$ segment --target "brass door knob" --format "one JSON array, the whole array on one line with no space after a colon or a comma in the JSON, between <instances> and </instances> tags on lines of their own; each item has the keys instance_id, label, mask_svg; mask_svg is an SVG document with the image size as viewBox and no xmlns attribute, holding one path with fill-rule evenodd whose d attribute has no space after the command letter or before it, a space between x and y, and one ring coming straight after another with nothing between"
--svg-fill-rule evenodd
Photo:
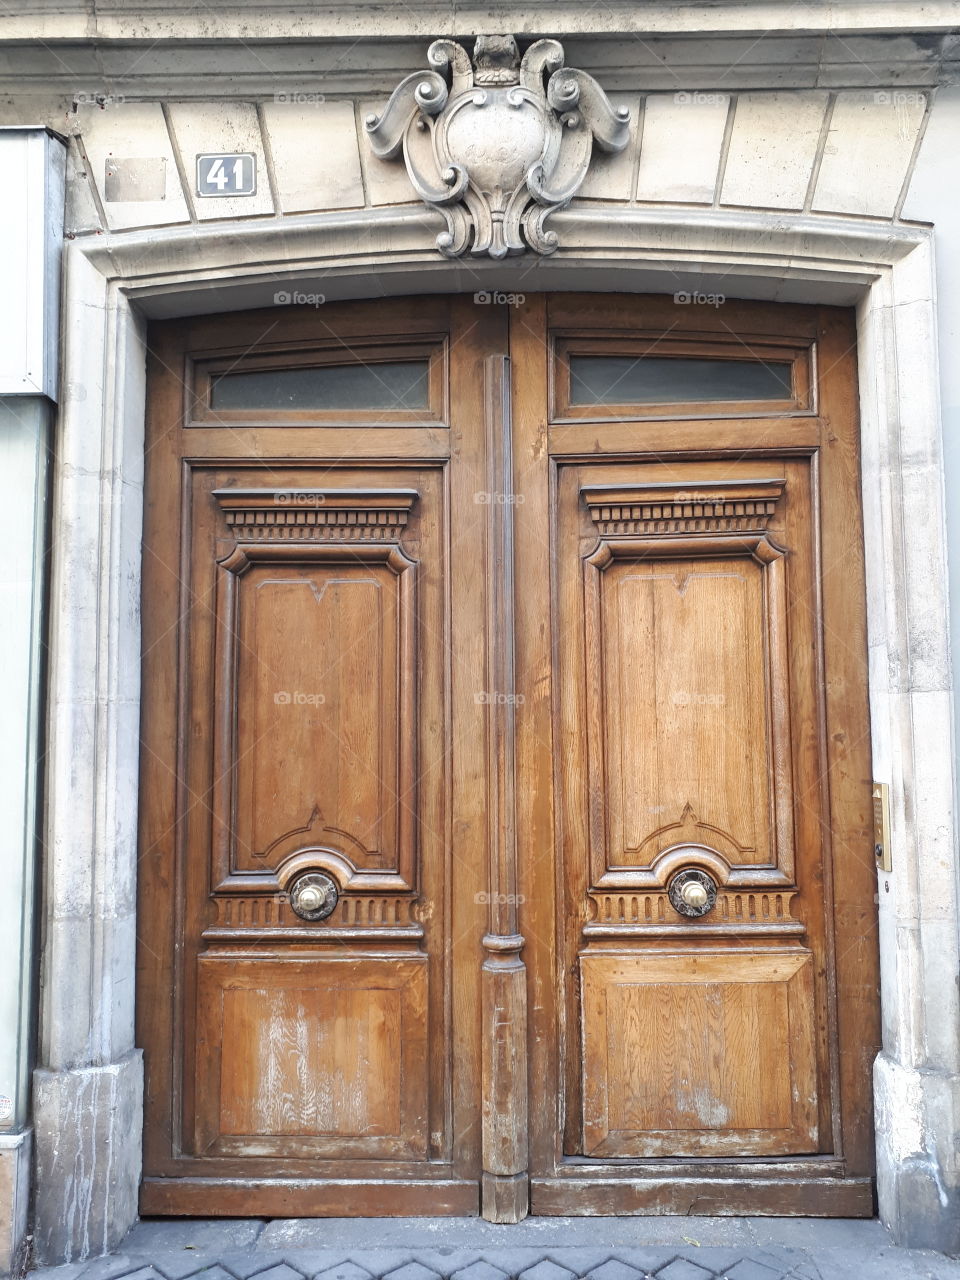
<instances>
[{"instance_id":1,"label":"brass door knob","mask_svg":"<svg viewBox=\"0 0 960 1280\"><path fill-rule=\"evenodd\" d=\"M706 906L708 899L707 889L697 881L691 880L684 884L680 891L680 895L687 906L695 910L700 910Z\"/></svg>"},{"instance_id":2,"label":"brass door knob","mask_svg":"<svg viewBox=\"0 0 960 1280\"><path fill-rule=\"evenodd\" d=\"M320 889L313 885L306 885L298 894L298 905L303 911L311 912L323 905L326 900L326 894ZM686 896L689 902L689 895Z\"/></svg>"},{"instance_id":3,"label":"brass door knob","mask_svg":"<svg viewBox=\"0 0 960 1280\"><path fill-rule=\"evenodd\" d=\"M707 914L715 905L718 887L713 877L699 868L687 868L675 873L668 886L668 897L673 907L679 914L689 917L699 917Z\"/></svg>"},{"instance_id":4,"label":"brass door knob","mask_svg":"<svg viewBox=\"0 0 960 1280\"><path fill-rule=\"evenodd\" d=\"M289 893L291 907L300 918L310 921L323 920L335 910L339 897L339 889L333 878L323 872L308 872L299 876L291 886Z\"/></svg>"}]
</instances>

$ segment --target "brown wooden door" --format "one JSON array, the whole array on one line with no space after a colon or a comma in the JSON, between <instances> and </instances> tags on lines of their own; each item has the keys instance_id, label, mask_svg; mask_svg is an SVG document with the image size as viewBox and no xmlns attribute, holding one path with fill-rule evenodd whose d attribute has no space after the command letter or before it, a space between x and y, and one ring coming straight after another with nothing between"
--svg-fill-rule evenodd
<instances>
[{"instance_id":1,"label":"brown wooden door","mask_svg":"<svg viewBox=\"0 0 960 1280\"><path fill-rule=\"evenodd\" d=\"M153 333L147 450L139 1024L147 1065L144 1212L272 1214L476 1213L508 1219L533 1212L870 1212L869 1069L877 1032L853 331L845 312L740 305L703 316L660 299L552 296L512 309L447 298L161 324Z\"/></svg>"},{"instance_id":2,"label":"brown wooden door","mask_svg":"<svg viewBox=\"0 0 960 1280\"><path fill-rule=\"evenodd\" d=\"M844 311L734 304L690 309L669 299L553 296L530 300L512 325L516 451L524 503L516 508L520 689L530 695L518 727L523 767L542 781L526 805L521 829L524 955L539 997L532 1007L531 1068L546 1101L532 1114L532 1208L537 1213L672 1212L872 1213L870 1069L877 1042L877 979L853 319Z\"/></svg>"}]
</instances>

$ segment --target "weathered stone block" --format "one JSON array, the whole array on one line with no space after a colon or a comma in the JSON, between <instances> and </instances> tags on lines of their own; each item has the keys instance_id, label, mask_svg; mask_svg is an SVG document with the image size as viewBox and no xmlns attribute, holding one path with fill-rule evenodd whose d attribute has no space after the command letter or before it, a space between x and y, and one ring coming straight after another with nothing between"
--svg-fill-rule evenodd
<instances>
[{"instance_id":1,"label":"weathered stone block","mask_svg":"<svg viewBox=\"0 0 960 1280\"><path fill-rule=\"evenodd\" d=\"M25 1130L18 1133L0 1133L0 1275L20 1274L26 1262L30 1176L31 1130Z\"/></svg>"},{"instance_id":2,"label":"weathered stone block","mask_svg":"<svg viewBox=\"0 0 960 1280\"><path fill-rule=\"evenodd\" d=\"M119 1062L62 1071L36 1070L34 1078L35 1145L35 1254L39 1265L78 1261L108 1252L118 1244L136 1219L140 1176L143 1086L142 1054L134 1049Z\"/></svg>"}]
</instances>

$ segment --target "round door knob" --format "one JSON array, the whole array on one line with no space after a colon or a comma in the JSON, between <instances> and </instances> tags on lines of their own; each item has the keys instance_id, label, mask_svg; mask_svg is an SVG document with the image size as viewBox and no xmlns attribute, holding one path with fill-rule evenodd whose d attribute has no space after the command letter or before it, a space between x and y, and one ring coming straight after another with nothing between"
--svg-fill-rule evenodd
<instances>
[{"instance_id":1,"label":"round door knob","mask_svg":"<svg viewBox=\"0 0 960 1280\"><path fill-rule=\"evenodd\" d=\"M701 910L706 904L708 900L708 894L706 889L700 882L691 880L683 885L680 892L683 900L687 906L695 910Z\"/></svg>"},{"instance_id":2,"label":"round door knob","mask_svg":"<svg viewBox=\"0 0 960 1280\"><path fill-rule=\"evenodd\" d=\"M301 909L307 912L312 912L324 904L326 896L318 887L312 885L308 885L301 890L298 896L298 904ZM689 901L689 894L687 894L687 900Z\"/></svg>"},{"instance_id":3,"label":"round door knob","mask_svg":"<svg viewBox=\"0 0 960 1280\"><path fill-rule=\"evenodd\" d=\"M290 889L290 903L293 910L301 919L315 921L327 918L335 910L339 897L339 889L333 878L323 872L307 872L296 879Z\"/></svg>"},{"instance_id":4,"label":"round door knob","mask_svg":"<svg viewBox=\"0 0 960 1280\"><path fill-rule=\"evenodd\" d=\"M667 889L668 897L671 904L679 914L689 917L698 917L706 915L715 905L718 887L712 876L699 868L690 867L677 872L672 878Z\"/></svg>"}]
</instances>

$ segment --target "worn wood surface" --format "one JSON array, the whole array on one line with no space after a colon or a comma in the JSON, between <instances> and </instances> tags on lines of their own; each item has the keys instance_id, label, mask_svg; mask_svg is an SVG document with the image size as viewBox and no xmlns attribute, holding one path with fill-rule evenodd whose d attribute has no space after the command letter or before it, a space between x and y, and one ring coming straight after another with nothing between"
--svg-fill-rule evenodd
<instances>
[{"instance_id":1,"label":"worn wood surface","mask_svg":"<svg viewBox=\"0 0 960 1280\"><path fill-rule=\"evenodd\" d=\"M481 1212L492 1222L517 1222L527 1215L528 1113L526 968L522 958L524 940L519 929L517 815L516 724L519 711L515 655L516 617L514 513L517 504L513 465L509 362L505 356L491 355L485 359L485 432L487 463L486 505L491 513L486 532L485 584L488 601L488 678L485 692L487 755L487 827L489 847L488 930L483 938L482 1009L482 1161Z\"/></svg>"}]
</instances>

